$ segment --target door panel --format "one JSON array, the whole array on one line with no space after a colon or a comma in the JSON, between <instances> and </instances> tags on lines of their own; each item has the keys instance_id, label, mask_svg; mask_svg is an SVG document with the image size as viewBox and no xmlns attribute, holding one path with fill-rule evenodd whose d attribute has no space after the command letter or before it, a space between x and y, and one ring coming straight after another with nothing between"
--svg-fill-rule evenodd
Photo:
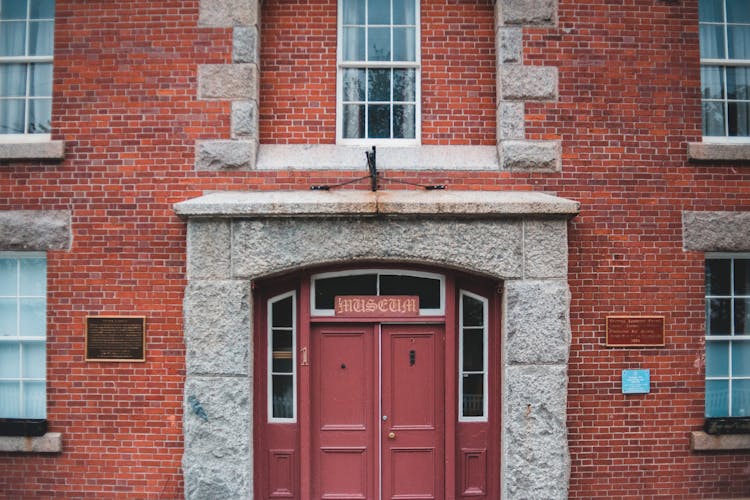
<instances>
[{"instance_id":1,"label":"door panel","mask_svg":"<svg viewBox=\"0 0 750 500\"><path fill-rule=\"evenodd\" d=\"M443 327L435 325L383 325L381 338L382 348L382 380L381 384L382 412L388 418L382 422L383 428L381 435L382 459L382 483L383 499L442 499L444 486L443 435L444 416L443 405L444 398L443 381Z\"/></svg>"}]
</instances>

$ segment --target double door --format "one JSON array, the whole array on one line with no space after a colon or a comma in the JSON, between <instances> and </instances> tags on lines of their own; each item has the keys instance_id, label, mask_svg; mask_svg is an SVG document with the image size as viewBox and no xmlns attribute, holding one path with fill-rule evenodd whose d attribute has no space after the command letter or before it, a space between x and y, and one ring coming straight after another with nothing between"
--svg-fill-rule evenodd
<instances>
[{"instance_id":1,"label":"double door","mask_svg":"<svg viewBox=\"0 0 750 500\"><path fill-rule=\"evenodd\" d=\"M338 323L313 325L311 332L310 398L299 406L307 412L311 426L310 476L313 499L443 499L445 487L445 379L443 370L445 351L444 326L435 324Z\"/></svg>"}]
</instances>

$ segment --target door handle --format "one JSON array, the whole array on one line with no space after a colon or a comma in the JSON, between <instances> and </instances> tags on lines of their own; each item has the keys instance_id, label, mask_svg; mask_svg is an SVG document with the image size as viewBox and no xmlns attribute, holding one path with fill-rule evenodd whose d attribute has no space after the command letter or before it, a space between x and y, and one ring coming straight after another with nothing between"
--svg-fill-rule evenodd
<instances>
[{"instance_id":1,"label":"door handle","mask_svg":"<svg viewBox=\"0 0 750 500\"><path fill-rule=\"evenodd\" d=\"M392 431L388 433L388 438L391 439L395 439L396 435L395 432Z\"/></svg>"}]
</instances>

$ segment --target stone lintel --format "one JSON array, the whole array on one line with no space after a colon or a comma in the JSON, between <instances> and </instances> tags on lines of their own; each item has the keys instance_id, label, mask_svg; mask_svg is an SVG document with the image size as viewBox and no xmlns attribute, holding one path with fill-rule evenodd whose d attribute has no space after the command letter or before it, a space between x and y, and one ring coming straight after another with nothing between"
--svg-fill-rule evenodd
<instances>
[{"instance_id":1,"label":"stone lintel","mask_svg":"<svg viewBox=\"0 0 750 500\"><path fill-rule=\"evenodd\" d=\"M740 162L745 165L750 164L750 143L741 144L729 143L696 142L698 143L688 143L688 156L689 160L697 162Z\"/></svg>"},{"instance_id":2,"label":"stone lintel","mask_svg":"<svg viewBox=\"0 0 750 500\"><path fill-rule=\"evenodd\" d=\"M64 159L64 152L65 146L64 141L41 141L0 143L0 162L4 162L22 160L60 160Z\"/></svg>"},{"instance_id":3,"label":"stone lintel","mask_svg":"<svg viewBox=\"0 0 750 500\"><path fill-rule=\"evenodd\" d=\"M750 250L750 212L702 211L686 211L682 213L683 231L683 249L690 251L719 252L725 251L730 252L746 251Z\"/></svg>"},{"instance_id":4,"label":"stone lintel","mask_svg":"<svg viewBox=\"0 0 750 500\"><path fill-rule=\"evenodd\" d=\"M435 216L485 218L533 215L567 219L577 215L580 203L540 192L512 191L422 191L402 190L396 191L334 190L323 191L224 192L213 193L174 205L177 215L188 217L295 217L328 216L353 217L384 215L431 215Z\"/></svg>"},{"instance_id":5,"label":"stone lintel","mask_svg":"<svg viewBox=\"0 0 750 500\"><path fill-rule=\"evenodd\" d=\"M0 436L0 452L35 453L60 453L63 451L62 434L58 432L49 432L42 436L33 437L11 436Z\"/></svg>"},{"instance_id":6,"label":"stone lintel","mask_svg":"<svg viewBox=\"0 0 750 500\"><path fill-rule=\"evenodd\" d=\"M200 0L198 25L202 27L221 27L250 26L258 24L259 0Z\"/></svg>"},{"instance_id":7,"label":"stone lintel","mask_svg":"<svg viewBox=\"0 0 750 500\"><path fill-rule=\"evenodd\" d=\"M692 431L690 438L690 446L692 451L719 451L742 450L750 450L750 434L734 435L712 435L708 434L703 431Z\"/></svg>"},{"instance_id":8,"label":"stone lintel","mask_svg":"<svg viewBox=\"0 0 750 500\"><path fill-rule=\"evenodd\" d=\"M203 64L198 66L198 98L208 100L258 100L259 78L257 65L252 63L244 63L242 64Z\"/></svg>"},{"instance_id":9,"label":"stone lintel","mask_svg":"<svg viewBox=\"0 0 750 500\"><path fill-rule=\"evenodd\" d=\"M67 211L21 210L12 210L10 211L0 211L0 249L5 250L39 251L56 250L68 250L71 243L71 214Z\"/></svg>"},{"instance_id":10,"label":"stone lintel","mask_svg":"<svg viewBox=\"0 0 750 500\"><path fill-rule=\"evenodd\" d=\"M502 140L498 142L498 152L501 163L501 168L505 170L518 171L545 172L558 172L561 168L561 158L560 141L539 141L517 140Z\"/></svg>"},{"instance_id":11,"label":"stone lintel","mask_svg":"<svg viewBox=\"0 0 750 500\"><path fill-rule=\"evenodd\" d=\"M551 66L533 66L517 64L504 64L498 68L497 95L499 101L520 101L524 102L543 101L555 101L558 96L558 68Z\"/></svg>"}]
</instances>

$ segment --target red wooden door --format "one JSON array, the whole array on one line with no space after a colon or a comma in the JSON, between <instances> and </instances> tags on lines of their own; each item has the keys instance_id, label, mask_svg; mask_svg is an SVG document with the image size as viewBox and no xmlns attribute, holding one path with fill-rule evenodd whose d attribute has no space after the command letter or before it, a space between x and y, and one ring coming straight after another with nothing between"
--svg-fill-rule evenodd
<instances>
[{"instance_id":1,"label":"red wooden door","mask_svg":"<svg viewBox=\"0 0 750 500\"><path fill-rule=\"evenodd\" d=\"M311 470L312 498L361 499L442 499L444 487L444 423L443 326L437 325L337 324L333 325L316 325L311 332L311 388L310 421L312 425Z\"/></svg>"}]
</instances>

